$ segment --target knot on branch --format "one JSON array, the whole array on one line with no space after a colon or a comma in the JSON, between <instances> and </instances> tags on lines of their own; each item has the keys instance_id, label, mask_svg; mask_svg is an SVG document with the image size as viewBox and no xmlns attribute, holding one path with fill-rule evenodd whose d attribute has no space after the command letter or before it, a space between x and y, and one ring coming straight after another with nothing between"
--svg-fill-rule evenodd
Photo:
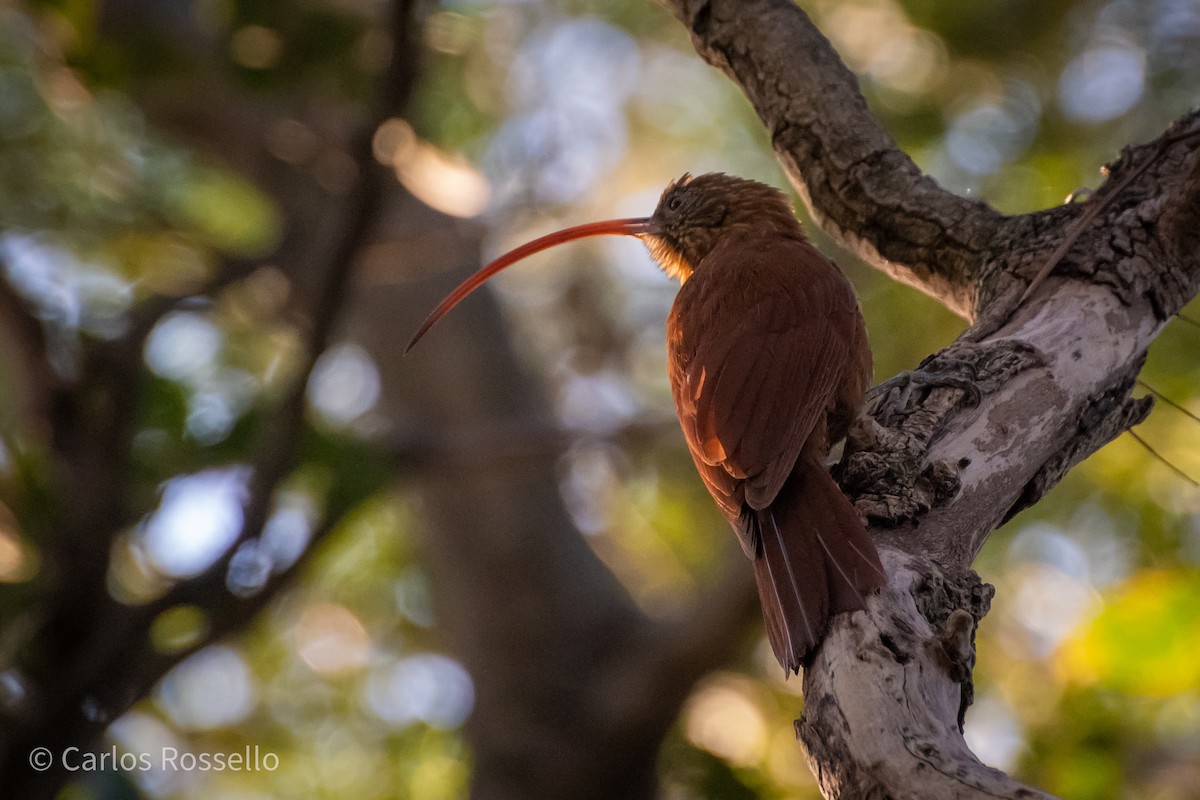
<instances>
[{"instance_id":1,"label":"knot on branch","mask_svg":"<svg viewBox=\"0 0 1200 800\"><path fill-rule=\"evenodd\" d=\"M969 571L949 575L936 567L925 570L912 591L918 609L933 628L933 638L926 642L931 661L939 666L951 680L961 686L957 719L960 731L963 727L967 708L974 702L974 692L972 676L975 660L975 632L978 624L988 612L995 593L994 586L983 582L975 571Z\"/></svg>"},{"instance_id":2,"label":"knot on branch","mask_svg":"<svg viewBox=\"0 0 1200 800\"><path fill-rule=\"evenodd\" d=\"M938 634L936 641L940 651L934 654L935 661L939 663L952 680L961 683L969 683L974 663L974 634L975 622L971 614L962 609L956 609L949 616L944 627ZM960 714L960 728L963 723Z\"/></svg>"},{"instance_id":3,"label":"knot on branch","mask_svg":"<svg viewBox=\"0 0 1200 800\"><path fill-rule=\"evenodd\" d=\"M963 610L969 613L973 622L978 623L988 612L996 590L993 586L982 581L978 574L970 570L949 575L934 565L922 571L920 579L914 585L912 591L918 610L935 629L943 628L954 611Z\"/></svg>"}]
</instances>

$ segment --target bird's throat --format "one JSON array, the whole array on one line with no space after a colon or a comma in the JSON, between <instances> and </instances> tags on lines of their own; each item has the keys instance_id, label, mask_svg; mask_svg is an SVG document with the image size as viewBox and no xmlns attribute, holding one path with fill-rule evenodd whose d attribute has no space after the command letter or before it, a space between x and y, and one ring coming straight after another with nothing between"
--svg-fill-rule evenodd
<instances>
[{"instance_id":1,"label":"bird's throat","mask_svg":"<svg viewBox=\"0 0 1200 800\"><path fill-rule=\"evenodd\" d=\"M693 271L693 266L678 249L673 246L663 237L656 235L642 235L641 238L649 251L652 258L667 275L677 280L682 284L690 277Z\"/></svg>"}]
</instances>

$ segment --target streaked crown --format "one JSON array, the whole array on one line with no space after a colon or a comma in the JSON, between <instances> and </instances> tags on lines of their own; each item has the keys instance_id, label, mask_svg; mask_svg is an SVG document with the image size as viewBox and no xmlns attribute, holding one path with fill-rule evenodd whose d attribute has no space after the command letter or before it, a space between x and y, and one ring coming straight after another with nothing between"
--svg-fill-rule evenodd
<instances>
[{"instance_id":1,"label":"streaked crown","mask_svg":"<svg viewBox=\"0 0 1200 800\"><path fill-rule=\"evenodd\" d=\"M665 189L651 218L657 230L654 236L644 237L653 257L669 275L685 280L717 243L726 237L772 234L803 238L803 233L786 194L766 184L721 173L707 173L696 177L686 174Z\"/></svg>"}]
</instances>

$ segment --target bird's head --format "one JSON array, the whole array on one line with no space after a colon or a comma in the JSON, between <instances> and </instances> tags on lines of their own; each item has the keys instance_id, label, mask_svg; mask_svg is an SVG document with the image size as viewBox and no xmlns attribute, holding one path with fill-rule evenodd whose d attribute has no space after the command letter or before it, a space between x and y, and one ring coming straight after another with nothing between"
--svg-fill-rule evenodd
<instances>
[{"instance_id":1,"label":"bird's head","mask_svg":"<svg viewBox=\"0 0 1200 800\"><path fill-rule=\"evenodd\" d=\"M439 320L464 298L498 272L535 253L569 241L598 235L627 235L641 239L661 268L674 278L685 281L717 243L727 237L770 234L803 237L803 233L786 197L782 192L765 184L720 173L710 173L694 177L686 174L665 189L651 217L618 219L575 226L538 238L499 257L459 285L426 319L406 348L406 353Z\"/></svg>"},{"instance_id":2,"label":"bird's head","mask_svg":"<svg viewBox=\"0 0 1200 800\"><path fill-rule=\"evenodd\" d=\"M683 282L720 241L732 237L770 234L803 237L802 231L786 196L780 191L766 184L720 173L709 173L694 177L686 174L665 189L651 218L653 231L642 236L656 262L670 275Z\"/></svg>"}]
</instances>

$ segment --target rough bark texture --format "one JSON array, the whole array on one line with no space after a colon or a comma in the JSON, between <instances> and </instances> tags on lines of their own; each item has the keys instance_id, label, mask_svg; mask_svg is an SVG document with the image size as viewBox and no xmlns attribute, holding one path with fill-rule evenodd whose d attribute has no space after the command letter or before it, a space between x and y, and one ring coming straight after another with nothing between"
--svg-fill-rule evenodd
<instances>
[{"instance_id":1,"label":"rough bark texture","mask_svg":"<svg viewBox=\"0 0 1200 800\"><path fill-rule=\"evenodd\" d=\"M830 796L865 798L961 798L983 797L1046 798L1050 796L1017 784L1001 772L978 764L959 735L963 714L971 701L970 675L974 662L974 629L988 609L993 589L970 572L947 575L932 561L890 549L882 551L892 584L878 597L871 600L867 612L855 615L837 628L805 676L806 711L796 728L823 791Z\"/></svg>"},{"instance_id":2,"label":"rough bark texture","mask_svg":"<svg viewBox=\"0 0 1200 800\"><path fill-rule=\"evenodd\" d=\"M927 360L923 370L954 379L942 386L901 385L852 431L840 469L842 484L873 528L890 572L890 586L864 613L841 617L804 679L806 706L797 730L827 798L1046 797L979 763L961 739L962 716L970 702L974 628L986 610L991 587L981 586L969 567L992 530L1036 501L1074 465L1149 414L1151 401L1129 397L1149 345L1170 317L1195 295L1200 277L1200 112L1185 116L1153 144L1130 147L1108 168L1109 180L1089 201L1011 218L945 191L917 170L871 116L851 74L804 13L786 0L671 0L667 3L692 33L697 52L740 84L769 131L777 154L819 225L876 267L944 301L976 322L958 342ZM1049 265L1053 275L1022 304L1017 302L1036 274Z\"/></svg>"}]
</instances>

